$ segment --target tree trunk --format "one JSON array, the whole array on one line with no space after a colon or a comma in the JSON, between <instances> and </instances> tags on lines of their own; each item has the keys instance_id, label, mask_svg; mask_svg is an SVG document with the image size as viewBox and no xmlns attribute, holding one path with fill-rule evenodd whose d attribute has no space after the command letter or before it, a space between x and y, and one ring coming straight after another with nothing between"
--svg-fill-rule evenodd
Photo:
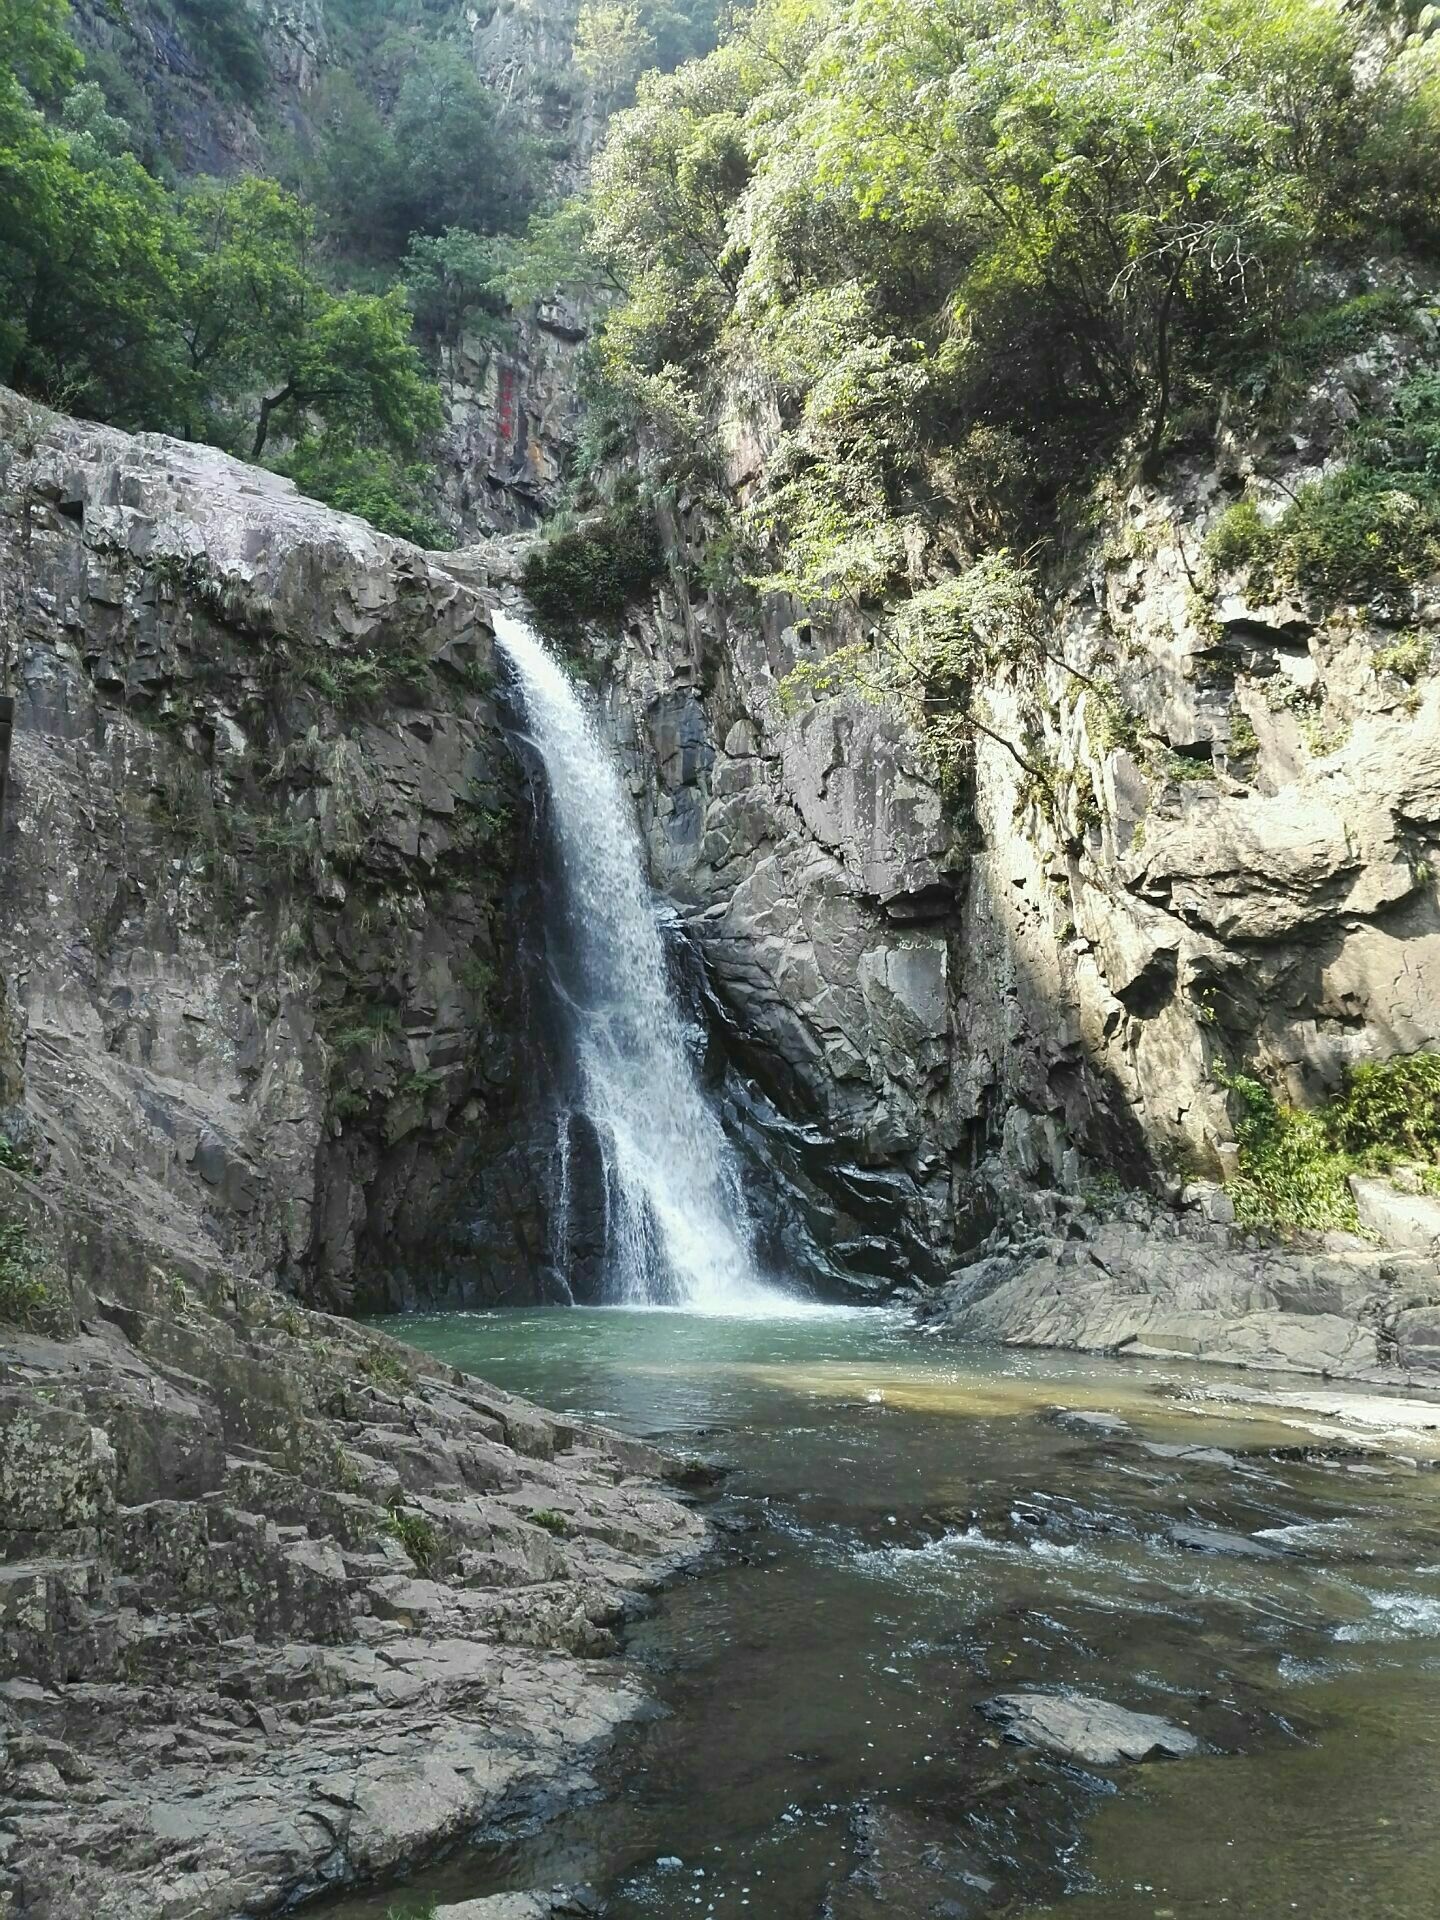
<instances>
[{"instance_id":1,"label":"tree trunk","mask_svg":"<svg viewBox=\"0 0 1440 1920\"><path fill-rule=\"evenodd\" d=\"M288 382L281 390L272 396L262 397L259 416L253 444L251 458L256 460L260 458L267 440L271 418L274 411L295 397L294 382Z\"/></svg>"}]
</instances>

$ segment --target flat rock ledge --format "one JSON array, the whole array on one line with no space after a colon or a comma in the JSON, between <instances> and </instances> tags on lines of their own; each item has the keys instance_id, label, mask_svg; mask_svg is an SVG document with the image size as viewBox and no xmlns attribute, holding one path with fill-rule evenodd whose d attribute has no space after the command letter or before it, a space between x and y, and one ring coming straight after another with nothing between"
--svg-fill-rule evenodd
<instances>
[{"instance_id":1,"label":"flat rock ledge","mask_svg":"<svg viewBox=\"0 0 1440 1920\"><path fill-rule=\"evenodd\" d=\"M984 1253L920 1306L920 1318L944 1333L988 1343L1124 1353L1137 1358L1182 1357L1235 1366L1430 1386L1440 1383L1440 1263L1414 1251L1378 1248L1342 1235L1345 1244L1310 1248L1265 1246L1231 1228L1180 1218L1137 1201L1134 1219L1075 1219L1066 1239L1046 1237Z\"/></svg>"},{"instance_id":2,"label":"flat rock ledge","mask_svg":"<svg viewBox=\"0 0 1440 1920\"><path fill-rule=\"evenodd\" d=\"M387 1880L447 1843L482 1837L501 1820L541 1815L590 1785L586 1756L644 1702L615 1654L617 1630L638 1596L703 1545L703 1523L655 1485L668 1464L653 1450L551 1415L354 1323L303 1310L271 1288L171 1258L156 1265L132 1238L53 1208L24 1182L0 1172L8 1216L26 1221L29 1259L45 1287L44 1327L0 1329L0 1912L41 1920L216 1920L272 1914L330 1886Z\"/></svg>"},{"instance_id":3,"label":"flat rock ledge","mask_svg":"<svg viewBox=\"0 0 1440 1920\"><path fill-rule=\"evenodd\" d=\"M1124 1709L1097 1697L1075 1694L1014 1693L997 1696L983 1705L982 1712L998 1723L1007 1738L1086 1764L1107 1766L1140 1762L1162 1756L1183 1757L1200 1751L1200 1742L1193 1734L1158 1716Z\"/></svg>"}]
</instances>

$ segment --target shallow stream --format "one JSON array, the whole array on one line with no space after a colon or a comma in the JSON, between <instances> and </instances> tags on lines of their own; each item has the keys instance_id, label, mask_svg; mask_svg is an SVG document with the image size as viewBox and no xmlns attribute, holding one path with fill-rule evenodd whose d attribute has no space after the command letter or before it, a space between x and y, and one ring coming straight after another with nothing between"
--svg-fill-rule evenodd
<instances>
[{"instance_id":1,"label":"shallow stream","mask_svg":"<svg viewBox=\"0 0 1440 1920\"><path fill-rule=\"evenodd\" d=\"M614 1920L744 1915L763 1920L1073 1915L1075 1920L1183 1920L1222 1912L1263 1920L1433 1920L1440 1906L1440 1481L1283 1400L1308 1383L1189 1366L959 1349L876 1310L824 1311L789 1319L700 1318L675 1311L571 1310L411 1317L386 1324L417 1346L549 1406L732 1465L708 1512L718 1528L719 1558L667 1590L627 1643L662 1711L629 1731L605 1764L597 1797L497 1850L455 1855L396 1896L345 1905L346 1920L503 1890L587 1882ZM1198 1756L1107 1770L1013 1745L979 1709L996 1693L1064 1687L1167 1718L1200 1737ZM1075 1411L1117 1414L1124 1427L1074 1424Z\"/></svg>"}]
</instances>

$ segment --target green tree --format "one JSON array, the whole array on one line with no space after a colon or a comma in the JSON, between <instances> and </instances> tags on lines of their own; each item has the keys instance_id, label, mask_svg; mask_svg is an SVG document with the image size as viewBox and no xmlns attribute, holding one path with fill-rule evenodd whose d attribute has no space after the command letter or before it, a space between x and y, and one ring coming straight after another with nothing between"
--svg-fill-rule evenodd
<instances>
[{"instance_id":1,"label":"green tree","mask_svg":"<svg viewBox=\"0 0 1440 1920\"><path fill-rule=\"evenodd\" d=\"M342 71L329 77L320 92L314 115L319 134L302 170L306 193L325 214L327 233L337 252L350 259L388 261L398 257L411 230L412 204L403 162L395 140L375 102L366 95L352 73Z\"/></svg>"},{"instance_id":2,"label":"green tree","mask_svg":"<svg viewBox=\"0 0 1440 1920\"><path fill-rule=\"evenodd\" d=\"M412 451L424 434L437 428L443 418L438 389L428 376L410 338L410 317L402 287L380 296L352 294L318 298L283 350L268 355L280 385L261 399L251 453L255 459L263 452L269 432L279 424L292 429L309 413L331 425L402 451Z\"/></svg>"},{"instance_id":3,"label":"green tree","mask_svg":"<svg viewBox=\"0 0 1440 1920\"><path fill-rule=\"evenodd\" d=\"M68 10L64 0L0 0L0 94L12 95L24 92L44 102L56 98L78 74L82 59L65 26Z\"/></svg>"},{"instance_id":4,"label":"green tree","mask_svg":"<svg viewBox=\"0 0 1440 1920\"><path fill-rule=\"evenodd\" d=\"M168 424L175 363L169 323L177 274L175 220L164 191L123 147L125 128L105 113L98 89L87 85L70 94L61 123L52 126L30 102L11 72L0 78L0 376L53 403L125 425ZM6 21L19 71L31 75L38 86L61 84L76 68L51 38L52 9L42 9L39 21Z\"/></svg>"},{"instance_id":5,"label":"green tree","mask_svg":"<svg viewBox=\"0 0 1440 1920\"><path fill-rule=\"evenodd\" d=\"M644 17L644 9L633 0L584 0L578 15L573 50L574 63L593 92L601 99L612 101L630 97L641 74L656 63L656 43Z\"/></svg>"},{"instance_id":6,"label":"green tree","mask_svg":"<svg viewBox=\"0 0 1440 1920\"><path fill-rule=\"evenodd\" d=\"M497 340L505 338L507 305L503 281L503 262L497 255L497 241L454 227L439 235L413 235L400 269L418 329L430 337L454 345L466 332Z\"/></svg>"},{"instance_id":7,"label":"green tree","mask_svg":"<svg viewBox=\"0 0 1440 1920\"><path fill-rule=\"evenodd\" d=\"M192 377L192 392L221 415L209 425L223 439L245 431L251 458L261 458L274 433L300 434L311 417L357 438L407 452L441 419L438 394L410 340L410 316L402 288L383 295L331 294L316 276L313 216L273 182L253 178L231 183L202 182L185 204L187 247L179 307L179 327Z\"/></svg>"},{"instance_id":8,"label":"green tree","mask_svg":"<svg viewBox=\"0 0 1440 1920\"><path fill-rule=\"evenodd\" d=\"M427 473L423 466L408 464L387 448L360 444L353 433L342 427L317 434L303 434L286 453L271 462L275 469L293 479L302 492L343 511L355 513L380 530L430 548L441 548L449 543L426 498Z\"/></svg>"},{"instance_id":9,"label":"green tree","mask_svg":"<svg viewBox=\"0 0 1440 1920\"><path fill-rule=\"evenodd\" d=\"M396 101L390 127L403 164L410 231L437 233L451 227L490 232L521 227L534 205L539 159L533 140L515 123L503 124L499 101L479 80L460 52L444 45L426 47L406 70Z\"/></svg>"},{"instance_id":10,"label":"green tree","mask_svg":"<svg viewBox=\"0 0 1440 1920\"><path fill-rule=\"evenodd\" d=\"M338 74L328 82L321 99L319 137L301 170L308 192L325 215L327 236L340 254L376 262L397 261L412 234L435 236L457 229L483 235L521 227L534 207L545 158L532 138L503 115L501 105L458 51L447 45L422 42L407 57L388 119L352 74Z\"/></svg>"},{"instance_id":11,"label":"green tree","mask_svg":"<svg viewBox=\"0 0 1440 1920\"><path fill-rule=\"evenodd\" d=\"M1317 297L1310 262L1392 247L1434 251L1440 242L1440 54L1435 37L1374 36L1372 9L1302 0L764 0L727 45L701 62L641 79L636 107L616 116L594 173L594 245L625 291L605 322L599 353L612 388L671 418L683 387L698 408L741 370L770 390L779 433L746 513L749 533L777 559L768 578L801 593L881 601L923 579L941 529L975 549L1044 531L1057 505L1125 445L1152 464L1163 456L1177 409L1213 402L1238 361L1266 351Z\"/></svg>"},{"instance_id":12,"label":"green tree","mask_svg":"<svg viewBox=\"0 0 1440 1920\"><path fill-rule=\"evenodd\" d=\"M612 103L630 98L642 73L653 68L667 73L688 60L712 51L719 39L722 25L735 10L723 0L688 0L677 6L666 0L583 0L577 18L573 48L575 64L597 97Z\"/></svg>"}]
</instances>

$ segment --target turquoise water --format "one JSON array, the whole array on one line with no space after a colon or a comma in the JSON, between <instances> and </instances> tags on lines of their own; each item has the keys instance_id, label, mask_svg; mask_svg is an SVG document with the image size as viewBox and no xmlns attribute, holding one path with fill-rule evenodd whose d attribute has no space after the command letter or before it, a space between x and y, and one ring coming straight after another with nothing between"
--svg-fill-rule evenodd
<instances>
[{"instance_id":1,"label":"turquoise water","mask_svg":"<svg viewBox=\"0 0 1440 1920\"><path fill-rule=\"evenodd\" d=\"M734 1469L709 1507L719 1548L709 1570L673 1585L627 1647L663 1711L623 1736L595 1799L499 1852L456 1855L406 1889L406 1901L587 1882L616 1920L745 1914L770 1920L1072 1913L1080 1920L1181 1920L1221 1912L1271 1920L1432 1920L1440 1895L1440 1506L1431 1472L1324 1451L1268 1408L1214 1405L1220 1371L1045 1354L968 1352L916 1332L897 1316L864 1309L760 1321L600 1309L409 1317L385 1324L433 1353L551 1407L728 1462ZM996 1691L1071 1687L1184 1723L1205 1746L1198 1758L1106 1773L1004 1743L979 1708ZM1174 1525L1222 1529L1256 1540L1267 1559L1186 1550L1170 1536ZM1114 1438L1066 1430L1055 1408L1113 1410L1130 1428ZM349 1920L382 1914L393 1897L345 1904Z\"/></svg>"}]
</instances>

